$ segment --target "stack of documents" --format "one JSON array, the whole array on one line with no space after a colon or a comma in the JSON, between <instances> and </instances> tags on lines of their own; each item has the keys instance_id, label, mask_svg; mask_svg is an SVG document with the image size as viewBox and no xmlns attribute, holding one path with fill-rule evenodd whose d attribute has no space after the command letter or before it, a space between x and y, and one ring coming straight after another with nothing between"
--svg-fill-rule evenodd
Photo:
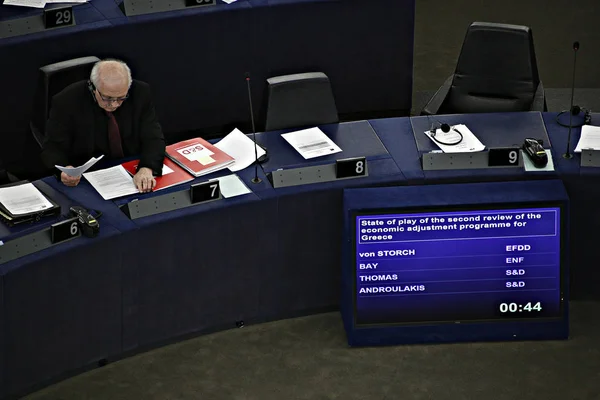
<instances>
[{"instance_id":1,"label":"stack of documents","mask_svg":"<svg viewBox=\"0 0 600 400\"><path fill-rule=\"evenodd\" d=\"M581 135L578 143L574 151L576 152L580 152L583 150L600 150L600 127L596 126L584 125L581 130Z\"/></svg>"},{"instance_id":2,"label":"stack of documents","mask_svg":"<svg viewBox=\"0 0 600 400\"><path fill-rule=\"evenodd\" d=\"M191 174L196 177L211 173L226 168L235 162L234 158L214 145L201 138L194 138L173 144L166 147L166 155L173 161Z\"/></svg>"},{"instance_id":3,"label":"stack of documents","mask_svg":"<svg viewBox=\"0 0 600 400\"><path fill-rule=\"evenodd\" d=\"M0 218L10 224L28 221L32 219L32 216L41 215L41 216L48 215L60 210L59 206L51 202L31 183L18 184L0 187Z\"/></svg>"}]
</instances>

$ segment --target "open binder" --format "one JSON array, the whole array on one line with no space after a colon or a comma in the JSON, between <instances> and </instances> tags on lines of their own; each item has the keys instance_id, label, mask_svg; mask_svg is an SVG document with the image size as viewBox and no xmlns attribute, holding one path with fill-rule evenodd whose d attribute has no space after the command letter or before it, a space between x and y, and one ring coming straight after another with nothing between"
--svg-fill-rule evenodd
<instances>
[{"instance_id":1,"label":"open binder","mask_svg":"<svg viewBox=\"0 0 600 400\"><path fill-rule=\"evenodd\" d=\"M14 206L8 204L4 204L0 201L0 220L9 226L13 226L17 224L26 223L37 222L43 217L59 215L61 211L61 207L55 202L44 194L36 187L28 181L21 181L4 185L0 185L0 199L3 199L8 190L20 187L27 190L38 198L36 199L32 197L31 211L22 211L13 213ZM16 203L20 201L22 206L23 202L27 202L29 199L21 197L15 199ZM33 200L42 200L40 205L34 206Z\"/></svg>"}]
</instances>

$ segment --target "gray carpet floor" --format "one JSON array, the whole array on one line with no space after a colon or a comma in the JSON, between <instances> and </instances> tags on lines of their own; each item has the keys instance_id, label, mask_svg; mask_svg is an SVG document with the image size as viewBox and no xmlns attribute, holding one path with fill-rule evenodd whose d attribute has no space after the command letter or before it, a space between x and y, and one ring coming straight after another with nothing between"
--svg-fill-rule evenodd
<instances>
[{"instance_id":1,"label":"gray carpet floor","mask_svg":"<svg viewBox=\"0 0 600 400\"><path fill-rule=\"evenodd\" d=\"M600 303L572 303L572 338L566 341L397 346L386 348L347 348L339 313L329 313L253 326L203 336L125 359L74 377L27 396L26 400L146 399L213 400L361 399L426 400L600 400ZM453 71L467 26L473 21L483 21L525 24L533 29L540 74L546 88L549 110L559 111L568 107L571 83L572 41L581 41L578 65L576 104L596 111L600 111L600 74L598 68L600 57L600 0L586 0L570 3L560 0L417 0L416 12L413 113L417 113L433 93Z\"/></svg>"},{"instance_id":2,"label":"gray carpet floor","mask_svg":"<svg viewBox=\"0 0 600 400\"><path fill-rule=\"evenodd\" d=\"M305 399L476 400L600 400L600 302L576 302L571 305L571 339L564 341L553 341L416 345L379 348L348 348L339 313L330 313L245 327L204 336L165 347L120 361L67 380L29 396L26 400L53 400L208 399L280 400Z\"/></svg>"}]
</instances>

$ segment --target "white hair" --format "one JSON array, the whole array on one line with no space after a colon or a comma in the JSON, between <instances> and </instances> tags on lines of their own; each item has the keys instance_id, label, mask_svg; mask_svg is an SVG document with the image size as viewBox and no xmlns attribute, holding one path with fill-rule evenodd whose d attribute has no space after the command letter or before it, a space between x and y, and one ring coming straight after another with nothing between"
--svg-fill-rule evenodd
<instances>
[{"instance_id":1,"label":"white hair","mask_svg":"<svg viewBox=\"0 0 600 400\"><path fill-rule=\"evenodd\" d=\"M121 60L115 59L105 59L95 63L93 67L90 75L90 79L94 86L98 87L100 78L99 75L99 70L101 65L106 62L113 62L117 63L123 67L126 73L128 81L128 88L131 87L132 81L131 71L127 64Z\"/></svg>"}]
</instances>

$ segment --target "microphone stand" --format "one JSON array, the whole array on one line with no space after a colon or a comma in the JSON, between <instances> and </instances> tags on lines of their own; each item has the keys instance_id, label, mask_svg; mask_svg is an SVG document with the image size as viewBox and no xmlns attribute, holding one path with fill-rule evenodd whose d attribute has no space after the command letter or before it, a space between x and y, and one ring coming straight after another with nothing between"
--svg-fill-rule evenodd
<instances>
[{"instance_id":1,"label":"microphone stand","mask_svg":"<svg viewBox=\"0 0 600 400\"><path fill-rule=\"evenodd\" d=\"M570 150L570 143L572 131L572 120L574 108L573 109L574 95L575 82L576 64L576 58L577 52L579 48L579 42L575 41L573 44L574 55L573 66L571 94L569 114L569 126L567 143L565 152L562 158L569 159L573 158L573 155Z\"/></svg>"},{"instance_id":2,"label":"microphone stand","mask_svg":"<svg viewBox=\"0 0 600 400\"><path fill-rule=\"evenodd\" d=\"M250 76L247 72L246 77L247 88L248 94L251 120L253 137L255 154L255 177L251 181L252 183L257 184L263 182L258 176L258 152L256 138L256 133L254 117L253 109L253 105L251 95L250 80Z\"/></svg>"}]
</instances>

